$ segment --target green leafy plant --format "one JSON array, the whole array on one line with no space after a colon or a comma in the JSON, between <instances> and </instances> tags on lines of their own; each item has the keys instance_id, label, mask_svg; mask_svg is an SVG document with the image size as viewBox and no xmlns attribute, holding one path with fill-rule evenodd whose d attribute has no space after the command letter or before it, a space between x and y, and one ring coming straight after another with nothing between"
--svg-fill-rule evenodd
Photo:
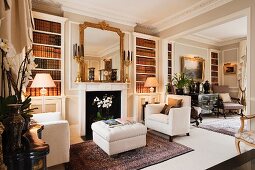
<instances>
[{"instance_id":1,"label":"green leafy plant","mask_svg":"<svg viewBox=\"0 0 255 170\"><path fill-rule=\"evenodd\" d=\"M184 87L189 85L191 81L191 80L188 76L183 73L175 73L172 79L172 82L174 86L178 89L183 89Z\"/></svg>"}]
</instances>

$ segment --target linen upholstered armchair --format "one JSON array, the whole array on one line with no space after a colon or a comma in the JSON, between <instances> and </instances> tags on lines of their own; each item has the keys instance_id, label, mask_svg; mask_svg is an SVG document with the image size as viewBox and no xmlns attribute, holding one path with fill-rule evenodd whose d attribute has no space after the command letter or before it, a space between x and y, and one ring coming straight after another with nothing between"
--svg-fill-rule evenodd
<instances>
[{"instance_id":1,"label":"linen upholstered armchair","mask_svg":"<svg viewBox=\"0 0 255 170\"><path fill-rule=\"evenodd\" d=\"M214 93L218 93L219 94L219 98L217 104L218 109L222 109L222 113L225 118L226 116L226 110L232 111L233 110L237 110L238 112L243 109L243 105L241 104L240 103L240 99L238 98L231 97L229 92L231 91L227 85L223 85L219 86L214 85L213 87L212 85L212 89Z\"/></svg>"},{"instance_id":2,"label":"linen upholstered armchair","mask_svg":"<svg viewBox=\"0 0 255 170\"><path fill-rule=\"evenodd\" d=\"M190 127L191 103L191 98L190 96L178 95L167 95L166 102L168 103L154 104L147 104L145 108L145 125L149 128L154 130L165 134L170 136L169 141L172 141L172 136L178 135L185 134L189 137ZM181 101L181 107L177 108L164 109L162 108L166 108L166 107L170 100L177 100Z\"/></svg>"}]
</instances>

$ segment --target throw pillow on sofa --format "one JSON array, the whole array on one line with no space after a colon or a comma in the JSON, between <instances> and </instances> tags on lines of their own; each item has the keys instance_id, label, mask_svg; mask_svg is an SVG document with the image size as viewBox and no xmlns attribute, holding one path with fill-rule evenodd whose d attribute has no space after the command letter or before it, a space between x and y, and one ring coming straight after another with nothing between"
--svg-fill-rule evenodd
<instances>
[{"instance_id":1,"label":"throw pillow on sofa","mask_svg":"<svg viewBox=\"0 0 255 170\"><path fill-rule=\"evenodd\" d=\"M168 105L166 103L160 113L167 115L168 115L171 108L174 108Z\"/></svg>"},{"instance_id":2,"label":"throw pillow on sofa","mask_svg":"<svg viewBox=\"0 0 255 170\"><path fill-rule=\"evenodd\" d=\"M230 93L221 93L219 94L220 100L221 98L224 103L227 102L232 102L231 99L230 95L228 94Z\"/></svg>"},{"instance_id":3,"label":"throw pillow on sofa","mask_svg":"<svg viewBox=\"0 0 255 170\"><path fill-rule=\"evenodd\" d=\"M178 99L168 98L168 105L171 107L179 108L182 107L182 99Z\"/></svg>"}]
</instances>

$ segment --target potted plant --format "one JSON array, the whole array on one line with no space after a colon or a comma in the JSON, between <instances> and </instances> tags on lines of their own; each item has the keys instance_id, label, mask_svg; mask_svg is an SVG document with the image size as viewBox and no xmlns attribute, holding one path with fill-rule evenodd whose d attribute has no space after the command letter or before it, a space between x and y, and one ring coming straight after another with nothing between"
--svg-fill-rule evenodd
<instances>
[{"instance_id":1,"label":"potted plant","mask_svg":"<svg viewBox=\"0 0 255 170\"><path fill-rule=\"evenodd\" d=\"M176 94L181 95L185 94L184 93L184 87L188 86L190 82L191 81L189 77L183 73L177 74L179 73L175 73L172 79L173 86L177 87L176 88Z\"/></svg>"}]
</instances>

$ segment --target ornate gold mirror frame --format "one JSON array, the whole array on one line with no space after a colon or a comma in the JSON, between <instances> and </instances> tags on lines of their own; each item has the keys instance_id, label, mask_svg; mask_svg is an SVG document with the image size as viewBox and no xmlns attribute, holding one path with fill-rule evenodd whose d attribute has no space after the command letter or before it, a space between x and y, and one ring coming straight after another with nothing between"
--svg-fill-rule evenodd
<instances>
[{"instance_id":1,"label":"ornate gold mirror frame","mask_svg":"<svg viewBox=\"0 0 255 170\"><path fill-rule=\"evenodd\" d=\"M124 33L118 28L112 27L104 21L98 23L84 22L84 23L79 25L80 35L80 45L83 45L84 47L84 38L85 40L84 33L85 29L89 27L94 28L115 32L119 35L120 39L120 82L124 82L124 55L123 57L124 49L123 45L124 41Z\"/></svg>"}]
</instances>

